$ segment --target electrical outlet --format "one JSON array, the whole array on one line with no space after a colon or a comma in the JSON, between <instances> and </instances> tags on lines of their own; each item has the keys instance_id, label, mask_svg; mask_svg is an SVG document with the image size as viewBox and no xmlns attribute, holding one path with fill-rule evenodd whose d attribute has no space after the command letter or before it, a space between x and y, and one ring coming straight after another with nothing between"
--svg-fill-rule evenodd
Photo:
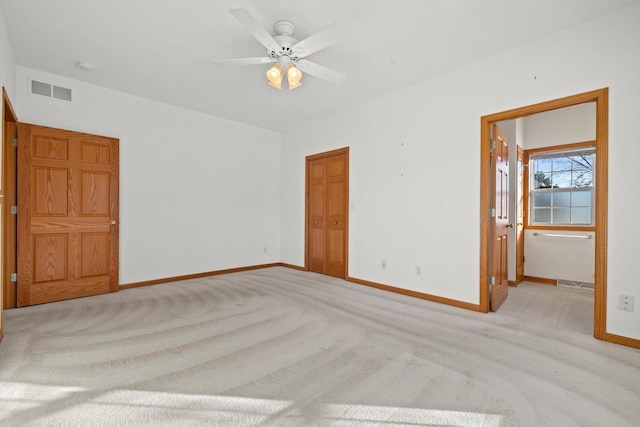
<instances>
[{"instance_id":1,"label":"electrical outlet","mask_svg":"<svg viewBox=\"0 0 640 427\"><path fill-rule=\"evenodd\" d=\"M415 271L416 269L416 275L421 275L421 268L420 266L416 266Z\"/></svg>"},{"instance_id":2,"label":"electrical outlet","mask_svg":"<svg viewBox=\"0 0 640 427\"><path fill-rule=\"evenodd\" d=\"M386 269L386 267L387 265L385 260L382 260L381 263L381 267L382 269Z\"/></svg>"},{"instance_id":3,"label":"electrical outlet","mask_svg":"<svg viewBox=\"0 0 640 427\"><path fill-rule=\"evenodd\" d=\"M618 308L619 310L633 312L634 310L634 298L633 296L625 295L619 295Z\"/></svg>"},{"instance_id":4,"label":"electrical outlet","mask_svg":"<svg viewBox=\"0 0 640 427\"><path fill-rule=\"evenodd\" d=\"M263 250L264 254L266 254L268 252L267 247L264 247Z\"/></svg>"}]
</instances>

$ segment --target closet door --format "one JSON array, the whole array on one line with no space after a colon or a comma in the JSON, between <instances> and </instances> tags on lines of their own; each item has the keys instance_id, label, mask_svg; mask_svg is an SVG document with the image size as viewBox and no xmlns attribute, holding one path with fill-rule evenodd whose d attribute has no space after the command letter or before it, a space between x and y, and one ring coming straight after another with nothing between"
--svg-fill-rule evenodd
<instances>
[{"instance_id":1,"label":"closet door","mask_svg":"<svg viewBox=\"0 0 640 427\"><path fill-rule=\"evenodd\" d=\"M330 152L307 157L307 226L306 249L307 268L311 271L346 279L347 271L348 220L348 148Z\"/></svg>"},{"instance_id":2,"label":"closet door","mask_svg":"<svg viewBox=\"0 0 640 427\"><path fill-rule=\"evenodd\" d=\"M308 232L307 245L308 265L309 271L325 274L326 268L326 217L327 213L326 206L326 160L323 158L308 162L308 168L307 172L308 180Z\"/></svg>"},{"instance_id":3,"label":"closet door","mask_svg":"<svg viewBox=\"0 0 640 427\"><path fill-rule=\"evenodd\" d=\"M327 206L326 237L327 241L326 256L326 274L337 277L346 278L347 216L347 194L346 190L347 186L347 157L345 153L340 155L333 156L326 159L326 192Z\"/></svg>"}]
</instances>

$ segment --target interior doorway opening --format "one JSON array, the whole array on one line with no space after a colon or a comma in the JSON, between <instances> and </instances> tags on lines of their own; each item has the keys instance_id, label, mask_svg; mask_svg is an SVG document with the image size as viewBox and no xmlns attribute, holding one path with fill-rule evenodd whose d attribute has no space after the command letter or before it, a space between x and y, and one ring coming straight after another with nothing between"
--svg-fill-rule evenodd
<instances>
[{"instance_id":1,"label":"interior doorway opening","mask_svg":"<svg viewBox=\"0 0 640 427\"><path fill-rule=\"evenodd\" d=\"M593 234L595 239L593 276L594 290L594 311L593 336L599 339L606 339L606 277L607 207L607 165L608 143L608 88L597 90L481 117L481 203L480 221L481 225L480 272L480 311L487 312L491 304L490 285L492 266L492 209L491 166L491 126L496 123L523 118L537 114L588 103L595 103L595 159L596 165L595 180L597 184L595 190L595 225Z\"/></svg>"},{"instance_id":2,"label":"interior doorway opening","mask_svg":"<svg viewBox=\"0 0 640 427\"><path fill-rule=\"evenodd\" d=\"M514 226L508 230L508 266L509 300L499 314L528 322L533 322L549 327L591 335L593 331L593 296L595 187L595 102L590 102L497 123L509 142L509 222Z\"/></svg>"}]
</instances>

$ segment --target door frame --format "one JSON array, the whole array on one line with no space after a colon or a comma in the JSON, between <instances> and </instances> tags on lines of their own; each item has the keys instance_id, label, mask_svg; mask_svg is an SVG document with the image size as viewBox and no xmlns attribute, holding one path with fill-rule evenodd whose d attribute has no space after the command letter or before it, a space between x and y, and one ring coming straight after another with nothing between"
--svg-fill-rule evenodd
<instances>
[{"instance_id":1,"label":"door frame","mask_svg":"<svg viewBox=\"0 0 640 427\"><path fill-rule=\"evenodd\" d=\"M2 207L3 211L1 224L2 230L2 274L0 278L2 285L0 290L3 294L2 302L3 308L16 308L16 283L10 281L11 273L16 272L17 243L16 238L17 229L16 216L11 214L11 205L17 205L16 185L17 175L17 167L16 148L12 146L10 142L12 138L17 138L17 116L4 86L2 92L3 101L2 114L2 186L3 198Z\"/></svg>"},{"instance_id":2,"label":"door frame","mask_svg":"<svg viewBox=\"0 0 640 427\"><path fill-rule=\"evenodd\" d=\"M596 202L595 216L596 220L595 243L594 306L594 338L607 340L606 326L607 278L607 248L608 204L607 192L608 184L608 87L540 103L488 115L481 117L480 166L480 258L479 281L480 289L479 312L489 312L489 289L491 234L490 224L491 190L490 150L490 127L493 123L520 118L539 113L590 102L596 102L596 136L595 140L596 152Z\"/></svg>"},{"instance_id":3,"label":"door frame","mask_svg":"<svg viewBox=\"0 0 640 427\"><path fill-rule=\"evenodd\" d=\"M309 247L310 241L309 237L310 233L309 226L310 202L309 194L310 194L309 166L311 161L344 154L346 158L346 180L345 197L347 202L345 224L345 233L346 237L344 245L345 263L345 271L343 279L347 279L349 276L349 213L349 195L350 169L349 146L337 149L311 155L305 157L305 245L305 259L304 270L309 272L310 264L309 258L310 254Z\"/></svg>"}]
</instances>

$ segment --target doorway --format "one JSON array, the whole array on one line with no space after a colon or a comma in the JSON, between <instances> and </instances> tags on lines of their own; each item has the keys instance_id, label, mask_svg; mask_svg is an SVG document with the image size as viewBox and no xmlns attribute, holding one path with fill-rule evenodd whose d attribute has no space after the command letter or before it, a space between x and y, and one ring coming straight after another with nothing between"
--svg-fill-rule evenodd
<instances>
[{"instance_id":1,"label":"doorway","mask_svg":"<svg viewBox=\"0 0 640 427\"><path fill-rule=\"evenodd\" d=\"M491 251L492 222L491 211L491 165L489 160L491 155L490 129L493 124L503 121L512 120L540 113L595 101L596 109L596 126L595 153L596 157L595 222L594 315L593 336L599 339L606 339L606 275L607 209L607 165L608 143L608 88L597 90L485 116L481 117L481 168L480 257L480 311L487 312L491 304L490 287L489 281L493 263L493 257Z\"/></svg>"},{"instance_id":2,"label":"doorway","mask_svg":"<svg viewBox=\"0 0 640 427\"><path fill-rule=\"evenodd\" d=\"M305 269L310 271L345 279L348 275L348 215L349 163L349 147L306 157L306 198L305 231Z\"/></svg>"},{"instance_id":3,"label":"doorway","mask_svg":"<svg viewBox=\"0 0 640 427\"><path fill-rule=\"evenodd\" d=\"M593 296L594 241L595 175L593 144L595 137L595 103L590 102L498 123L510 140L510 222L514 225L509 230L509 298L499 311L501 315L551 328L593 335Z\"/></svg>"}]
</instances>

